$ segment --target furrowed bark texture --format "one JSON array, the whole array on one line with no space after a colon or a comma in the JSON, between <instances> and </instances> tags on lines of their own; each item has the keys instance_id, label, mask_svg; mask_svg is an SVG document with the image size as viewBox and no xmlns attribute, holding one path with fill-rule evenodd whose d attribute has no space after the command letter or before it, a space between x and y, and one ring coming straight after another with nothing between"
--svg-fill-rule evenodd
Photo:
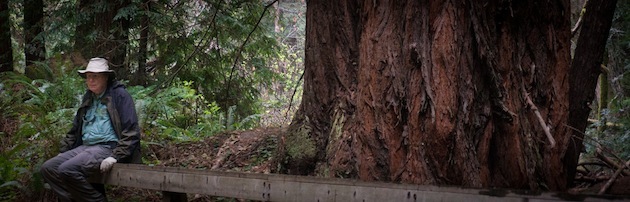
<instances>
[{"instance_id":1,"label":"furrowed bark texture","mask_svg":"<svg viewBox=\"0 0 630 202\"><path fill-rule=\"evenodd\" d=\"M568 118L568 71L570 63L570 43L569 4L568 0L523 2L505 1L490 1L486 3L471 1L344 1L308 0L307 5L307 29L304 92L301 106L290 127L287 138L306 128L317 152L312 156L296 158L289 156L285 162L286 172L294 174L309 174L316 173L333 177L349 177L371 180L424 184L459 185L473 187L500 187L561 190L567 187L567 168L563 163L570 132L565 125ZM528 95L542 115L546 126L541 125L536 115L527 104ZM549 127L556 144L552 149L542 127ZM311 168L305 172L298 169Z\"/></svg>"}]
</instances>

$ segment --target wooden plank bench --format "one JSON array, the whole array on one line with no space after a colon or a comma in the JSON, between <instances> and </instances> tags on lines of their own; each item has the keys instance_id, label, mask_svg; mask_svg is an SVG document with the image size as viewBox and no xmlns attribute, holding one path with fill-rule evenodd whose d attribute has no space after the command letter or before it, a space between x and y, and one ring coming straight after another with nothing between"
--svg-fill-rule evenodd
<instances>
[{"instance_id":1,"label":"wooden plank bench","mask_svg":"<svg viewBox=\"0 0 630 202\"><path fill-rule=\"evenodd\" d=\"M163 191L164 195L163 201L186 201L186 193L200 194L263 201L415 201L564 201L568 200L595 201L602 201L620 199L600 196L579 195L545 192L537 192L483 189L467 189L456 187L445 187L375 182L369 182L347 179L271 174L266 174L201 170L167 167L157 167L134 164L115 164L111 171L101 178L100 182L111 185L131 187Z\"/></svg>"}]
</instances>

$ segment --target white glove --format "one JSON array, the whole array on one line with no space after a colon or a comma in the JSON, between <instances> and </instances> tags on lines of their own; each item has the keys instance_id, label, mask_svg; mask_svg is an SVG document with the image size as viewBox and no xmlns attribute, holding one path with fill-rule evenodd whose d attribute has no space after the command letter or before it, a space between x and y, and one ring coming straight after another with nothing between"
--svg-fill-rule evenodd
<instances>
[{"instance_id":1,"label":"white glove","mask_svg":"<svg viewBox=\"0 0 630 202\"><path fill-rule=\"evenodd\" d=\"M101 164L100 167L101 172L103 173L107 172L112 168L113 164L117 162L117 160L116 159L112 157L107 157L109 158L104 159Z\"/></svg>"}]
</instances>

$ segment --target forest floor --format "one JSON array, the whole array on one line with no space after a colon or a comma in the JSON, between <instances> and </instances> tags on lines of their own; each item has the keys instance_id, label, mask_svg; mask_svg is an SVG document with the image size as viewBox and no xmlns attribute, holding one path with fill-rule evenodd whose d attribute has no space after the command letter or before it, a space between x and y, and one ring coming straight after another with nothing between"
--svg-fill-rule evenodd
<instances>
[{"instance_id":1,"label":"forest floor","mask_svg":"<svg viewBox=\"0 0 630 202\"><path fill-rule=\"evenodd\" d=\"M284 129L280 128L261 128L247 131L237 131L219 134L200 141L165 145L151 144L145 154L149 156L148 160L154 162L156 166L182 167L194 169L209 169L221 171L230 171L260 173L270 173L274 171L276 162L273 156L278 140ZM149 190L109 186L108 191L108 198L112 201L160 201L162 196L160 192ZM630 196L630 177L624 177L617 180L608 190L607 194ZM571 188L570 193L596 194L606 181L600 180L589 183L580 183L578 187ZM188 194L189 201L238 201L240 200L195 194Z\"/></svg>"},{"instance_id":2,"label":"forest floor","mask_svg":"<svg viewBox=\"0 0 630 202\"><path fill-rule=\"evenodd\" d=\"M257 129L245 131L235 131L218 134L200 141L182 143L167 145L160 145L154 144L149 146L149 151L144 151L149 157L148 161L155 161L155 166L181 167L195 169L210 169L218 171L228 171L258 173L271 173L275 166L273 157L277 144L278 138L284 130L283 128L257 128ZM112 187L108 189L108 200L113 201L144 201L161 201L161 192L122 187ZM189 201L236 201L231 199L196 194L188 194Z\"/></svg>"}]
</instances>

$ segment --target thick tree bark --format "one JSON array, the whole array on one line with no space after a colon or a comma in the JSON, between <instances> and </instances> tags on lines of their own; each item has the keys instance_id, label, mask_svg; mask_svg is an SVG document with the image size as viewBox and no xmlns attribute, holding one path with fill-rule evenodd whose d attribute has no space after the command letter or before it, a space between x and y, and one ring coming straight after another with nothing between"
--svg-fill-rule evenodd
<instances>
[{"instance_id":1,"label":"thick tree bark","mask_svg":"<svg viewBox=\"0 0 630 202\"><path fill-rule=\"evenodd\" d=\"M43 33L43 26L44 6L42 0L25 0L24 5L24 15L25 47L24 52L26 60L26 65L27 67L35 62L41 62L45 60L45 53L46 55L44 36L37 36Z\"/></svg>"},{"instance_id":2,"label":"thick tree bark","mask_svg":"<svg viewBox=\"0 0 630 202\"><path fill-rule=\"evenodd\" d=\"M348 177L373 180L423 184L444 184L477 187L500 187L561 190L567 187L568 169L563 161L571 131L564 125L568 119L568 76L570 53L569 0L524 2L505 1L476 2L424 1L335 1L309 0L307 8L307 27L304 94L300 108L283 140L286 147L281 148L286 155L284 171L293 174L309 174L316 173L333 177ZM546 127L556 144L552 146L546 134ZM534 106L527 104L530 98Z\"/></svg>"},{"instance_id":3,"label":"thick tree bark","mask_svg":"<svg viewBox=\"0 0 630 202\"><path fill-rule=\"evenodd\" d=\"M11 37L11 33L9 13L8 2L7 0L0 0L0 72L4 72L13 71L13 59Z\"/></svg>"},{"instance_id":4,"label":"thick tree bark","mask_svg":"<svg viewBox=\"0 0 630 202\"><path fill-rule=\"evenodd\" d=\"M567 122L572 129L567 151L564 159L566 166L574 168L577 164L579 155L583 148L583 142L584 134L587 124L587 119L591 109L591 103L594 99L598 76L601 72L601 66L610 29L614 12L616 7L617 0L588 0L586 7L586 12L583 17L583 22L569 73L569 79L570 87L569 96L571 99L569 105L569 118ZM575 169L571 169L566 177L573 177L575 174Z\"/></svg>"}]
</instances>

